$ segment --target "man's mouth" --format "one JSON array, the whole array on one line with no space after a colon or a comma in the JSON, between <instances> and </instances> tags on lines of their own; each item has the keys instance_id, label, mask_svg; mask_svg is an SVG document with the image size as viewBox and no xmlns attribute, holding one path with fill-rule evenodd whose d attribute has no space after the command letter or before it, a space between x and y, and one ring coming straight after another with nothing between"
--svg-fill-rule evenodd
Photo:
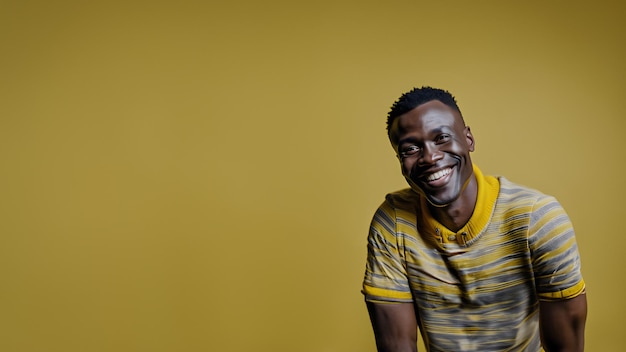
<instances>
[{"instance_id":1,"label":"man's mouth","mask_svg":"<svg viewBox=\"0 0 626 352\"><path fill-rule=\"evenodd\" d=\"M427 182L432 182L440 179L448 175L452 172L452 169L451 168L447 168L442 170L441 170L429 175L425 178Z\"/></svg>"}]
</instances>

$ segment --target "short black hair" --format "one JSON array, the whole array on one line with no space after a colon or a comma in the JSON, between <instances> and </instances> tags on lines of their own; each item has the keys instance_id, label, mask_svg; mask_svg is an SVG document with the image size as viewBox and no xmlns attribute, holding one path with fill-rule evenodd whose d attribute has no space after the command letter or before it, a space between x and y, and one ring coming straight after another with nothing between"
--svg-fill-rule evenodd
<instances>
[{"instance_id":1,"label":"short black hair","mask_svg":"<svg viewBox=\"0 0 626 352\"><path fill-rule=\"evenodd\" d=\"M392 106L388 114L387 123L387 130L389 134L392 125L396 118L412 110L418 106L433 100L437 100L459 112L461 118L463 118L454 96L446 90L426 86L419 88L414 88L410 91L403 94Z\"/></svg>"}]
</instances>

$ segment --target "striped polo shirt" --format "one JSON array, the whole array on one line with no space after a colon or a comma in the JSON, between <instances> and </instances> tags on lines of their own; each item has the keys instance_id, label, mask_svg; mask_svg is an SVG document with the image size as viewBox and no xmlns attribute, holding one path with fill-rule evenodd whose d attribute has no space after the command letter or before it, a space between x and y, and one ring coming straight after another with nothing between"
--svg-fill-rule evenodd
<instances>
[{"instance_id":1,"label":"striped polo shirt","mask_svg":"<svg viewBox=\"0 0 626 352\"><path fill-rule=\"evenodd\" d=\"M538 300L555 300L573 298L585 290L580 268L580 259L571 222L564 210L555 198L513 183L502 177L484 176L475 165L474 171L478 184L477 204L468 223L458 231L451 231L435 220L430 214L426 199L411 189L402 190L388 195L373 217L368 238L368 255L363 290L366 300L379 303L414 302L418 313L418 324L426 345L432 351L541 351L538 323Z\"/></svg>"}]
</instances>

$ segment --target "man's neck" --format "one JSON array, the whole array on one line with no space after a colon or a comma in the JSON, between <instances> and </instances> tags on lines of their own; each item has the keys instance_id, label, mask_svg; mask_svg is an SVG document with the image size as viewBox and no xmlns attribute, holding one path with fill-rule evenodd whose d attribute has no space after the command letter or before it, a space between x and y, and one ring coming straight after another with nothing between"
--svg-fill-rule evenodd
<instances>
[{"instance_id":1,"label":"man's neck","mask_svg":"<svg viewBox=\"0 0 626 352\"><path fill-rule=\"evenodd\" d=\"M477 182L475 174L472 174L458 199L451 203L443 207L437 207L429 205L431 214L434 218L451 231L456 232L465 226L470 219L476 206L478 190Z\"/></svg>"}]
</instances>

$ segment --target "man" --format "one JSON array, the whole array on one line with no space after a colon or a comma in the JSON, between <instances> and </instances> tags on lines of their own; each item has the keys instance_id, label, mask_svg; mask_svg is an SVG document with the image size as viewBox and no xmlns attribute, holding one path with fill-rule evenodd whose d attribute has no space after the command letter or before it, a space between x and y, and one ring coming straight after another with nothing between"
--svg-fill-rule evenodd
<instances>
[{"instance_id":1,"label":"man","mask_svg":"<svg viewBox=\"0 0 626 352\"><path fill-rule=\"evenodd\" d=\"M453 96L447 91L423 86L404 94L392 107L387 120L388 135L410 188L389 194L374 215L368 239L368 255L363 289L379 352L416 351L418 327L429 351L557 351L583 351L587 304L578 251L570 220L557 200L532 189L515 184L502 177L485 176L471 161L470 152L474 152L475 140Z\"/></svg>"}]
</instances>

